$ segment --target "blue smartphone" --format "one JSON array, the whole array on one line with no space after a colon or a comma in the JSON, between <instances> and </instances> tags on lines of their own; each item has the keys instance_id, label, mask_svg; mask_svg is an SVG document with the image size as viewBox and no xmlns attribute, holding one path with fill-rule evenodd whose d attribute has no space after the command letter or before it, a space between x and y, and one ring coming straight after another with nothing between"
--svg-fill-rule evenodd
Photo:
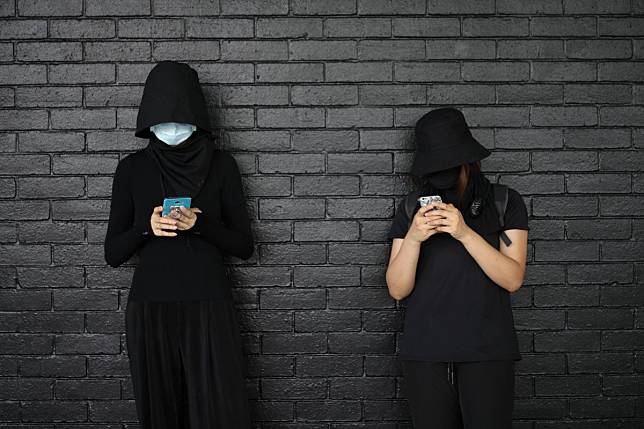
<instances>
[{"instance_id":1,"label":"blue smartphone","mask_svg":"<svg viewBox=\"0 0 644 429\"><path fill-rule=\"evenodd\" d=\"M175 212L180 212L179 207L184 206L182 207L190 208L191 201L191 197L177 197L173 198L165 198L163 202L163 207L162 216L168 216Z\"/></svg>"}]
</instances>

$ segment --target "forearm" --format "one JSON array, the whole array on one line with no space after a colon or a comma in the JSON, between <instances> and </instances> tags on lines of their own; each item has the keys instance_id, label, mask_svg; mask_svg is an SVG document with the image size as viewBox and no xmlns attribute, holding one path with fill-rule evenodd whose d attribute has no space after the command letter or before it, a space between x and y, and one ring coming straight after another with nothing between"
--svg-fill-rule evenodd
<instances>
[{"instance_id":1,"label":"forearm","mask_svg":"<svg viewBox=\"0 0 644 429\"><path fill-rule=\"evenodd\" d=\"M104 246L105 259L108 264L115 268L119 266L131 258L138 248L148 239L149 234L143 233L148 231L143 229L133 226L126 230L116 234L108 234L105 239Z\"/></svg>"},{"instance_id":2,"label":"forearm","mask_svg":"<svg viewBox=\"0 0 644 429\"><path fill-rule=\"evenodd\" d=\"M386 275L386 279L390 295L397 300L401 300L411 293L415 285L416 270L419 256L421 243L406 237L403 242L399 251L390 263L387 269Z\"/></svg>"},{"instance_id":3,"label":"forearm","mask_svg":"<svg viewBox=\"0 0 644 429\"><path fill-rule=\"evenodd\" d=\"M212 244L218 247L221 251L232 255L242 259L247 259L252 256L254 243L250 231L244 232L229 228L221 222L212 222L200 214L195 225L192 230L195 235L199 235Z\"/></svg>"},{"instance_id":4,"label":"forearm","mask_svg":"<svg viewBox=\"0 0 644 429\"><path fill-rule=\"evenodd\" d=\"M482 237L469 227L468 231L460 241L488 277L498 285L511 292L518 290L522 281L523 274L521 266L513 259L503 254L492 246Z\"/></svg>"}]
</instances>

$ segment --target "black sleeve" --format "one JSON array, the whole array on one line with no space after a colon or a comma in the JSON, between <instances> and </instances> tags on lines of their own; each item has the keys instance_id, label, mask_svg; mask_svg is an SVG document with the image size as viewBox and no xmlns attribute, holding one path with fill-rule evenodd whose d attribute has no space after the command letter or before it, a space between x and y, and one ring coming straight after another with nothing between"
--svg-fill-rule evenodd
<instances>
[{"instance_id":1,"label":"black sleeve","mask_svg":"<svg viewBox=\"0 0 644 429\"><path fill-rule=\"evenodd\" d=\"M152 234L149 222L144 225L134 224L134 206L130 188L129 175L129 169L124 159L118 163L112 183L112 193L108 225L104 245L104 253L106 262L111 266L116 268L131 258L136 251Z\"/></svg>"},{"instance_id":2,"label":"black sleeve","mask_svg":"<svg viewBox=\"0 0 644 429\"><path fill-rule=\"evenodd\" d=\"M528 215L526 206L522 197L517 191L511 188L508 188L508 201L504 218L504 226L502 230L518 229L529 230L528 221Z\"/></svg>"},{"instance_id":3,"label":"black sleeve","mask_svg":"<svg viewBox=\"0 0 644 429\"><path fill-rule=\"evenodd\" d=\"M240 173L236 161L228 155L220 197L222 210L222 222L212 218L207 212L197 213L197 220L190 232L200 235L223 251L240 258L247 259L253 255L254 245L249 217L244 196Z\"/></svg>"},{"instance_id":4,"label":"black sleeve","mask_svg":"<svg viewBox=\"0 0 644 429\"><path fill-rule=\"evenodd\" d=\"M389 231L388 236L389 239L400 238L404 238L408 232L410 220L406 213L405 207L405 203L406 199L402 199L399 203L397 207L397 211Z\"/></svg>"}]
</instances>

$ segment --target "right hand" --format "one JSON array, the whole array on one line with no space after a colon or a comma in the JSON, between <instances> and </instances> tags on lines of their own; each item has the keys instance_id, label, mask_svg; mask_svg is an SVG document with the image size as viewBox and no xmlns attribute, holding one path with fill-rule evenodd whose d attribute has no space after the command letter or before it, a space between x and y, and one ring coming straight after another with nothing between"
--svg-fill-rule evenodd
<instances>
[{"instance_id":1,"label":"right hand","mask_svg":"<svg viewBox=\"0 0 644 429\"><path fill-rule=\"evenodd\" d=\"M176 225L177 221L170 217L164 217L160 215L163 209L163 206L158 206L154 208L154 209L152 214L150 218L150 224L154 235L159 236L163 236L174 237L178 233L169 231L164 231L164 229L174 230L178 229Z\"/></svg>"},{"instance_id":2,"label":"right hand","mask_svg":"<svg viewBox=\"0 0 644 429\"><path fill-rule=\"evenodd\" d=\"M430 204L419 209L414 216L407 234L407 237L413 241L419 243L423 242L433 235L440 232L436 230L436 226L428 224L431 221L443 217L439 215L431 214L431 210L434 205Z\"/></svg>"}]
</instances>

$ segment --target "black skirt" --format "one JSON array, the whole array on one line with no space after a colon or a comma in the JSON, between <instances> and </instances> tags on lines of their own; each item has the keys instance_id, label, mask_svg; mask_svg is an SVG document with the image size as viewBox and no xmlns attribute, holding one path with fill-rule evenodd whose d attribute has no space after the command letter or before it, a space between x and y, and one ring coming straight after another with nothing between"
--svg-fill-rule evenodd
<instances>
[{"instance_id":1,"label":"black skirt","mask_svg":"<svg viewBox=\"0 0 644 429\"><path fill-rule=\"evenodd\" d=\"M245 370L239 329L232 301L226 300L167 301L162 302L128 300L126 311L126 339L137 412L141 429L251 428L251 422L245 380Z\"/></svg>"}]
</instances>

